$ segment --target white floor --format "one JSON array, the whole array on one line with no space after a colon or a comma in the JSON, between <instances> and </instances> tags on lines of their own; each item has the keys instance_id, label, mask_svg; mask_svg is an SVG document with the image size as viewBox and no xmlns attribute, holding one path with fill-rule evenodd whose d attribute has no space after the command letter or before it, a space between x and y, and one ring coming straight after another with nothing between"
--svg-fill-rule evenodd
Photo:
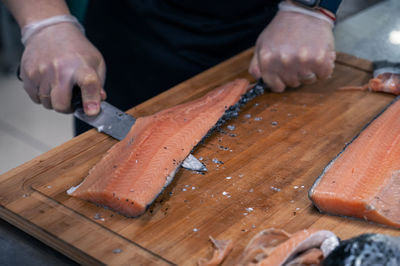
<instances>
[{"instance_id":1,"label":"white floor","mask_svg":"<svg viewBox=\"0 0 400 266\"><path fill-rule=\"evenodd\" d=\"M1 174L65 142L73 137L73 132L72 115L61 114L44 109L41 105L34 104L29 98L22 87L22 83L13 76L0 76L0 174Z\"/></svg>"}]
</instances>

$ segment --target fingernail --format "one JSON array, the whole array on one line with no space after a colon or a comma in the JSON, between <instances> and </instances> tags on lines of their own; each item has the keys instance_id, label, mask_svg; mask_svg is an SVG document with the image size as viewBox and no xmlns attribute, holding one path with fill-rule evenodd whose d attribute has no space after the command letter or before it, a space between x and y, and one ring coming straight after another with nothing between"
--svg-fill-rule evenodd
<instances>
[{"instance_id":1,"label":"fingernail","mask_svg":"<svg viewBox=\"0 0 400 266\"><path fill-rule=\"evenodd\" d=\"M99 111L99 107L98 103L93 102L91 103L86 103L85 106L85 113L90 116L91 115L96 115Z\"/></svg>"}]
</instances>

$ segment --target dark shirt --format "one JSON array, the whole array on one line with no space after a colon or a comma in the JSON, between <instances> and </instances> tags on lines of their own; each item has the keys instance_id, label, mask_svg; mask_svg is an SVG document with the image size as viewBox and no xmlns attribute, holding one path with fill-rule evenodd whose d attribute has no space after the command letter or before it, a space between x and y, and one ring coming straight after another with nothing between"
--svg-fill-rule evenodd
<instances>
[{"instance_id":1,"label":"dark shirt","mask_svg":"<svg viewBox=\"0 0 400 266\"><path fill-rule=\"evenodd\" d=\"M107 74L105 88L108 95L107 101L124 110L128 109L195 75L216 64L254 45L257 37L275 15L279 1L254 0L240 1L215 1L205 0L201 1L175 0L133 0L121 1L98 0L90 2L85 22L86 31L89 38L104 56L107 67ZM82 124L77 124L77 134L87 129Z\"/></svg>"}]
</instances>

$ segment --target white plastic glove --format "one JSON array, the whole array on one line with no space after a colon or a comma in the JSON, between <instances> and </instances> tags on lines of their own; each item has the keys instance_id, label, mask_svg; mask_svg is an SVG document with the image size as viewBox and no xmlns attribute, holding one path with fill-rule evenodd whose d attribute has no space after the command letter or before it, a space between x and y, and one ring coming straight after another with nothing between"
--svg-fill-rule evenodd
<instances>
[{"instance_id":1,"label":"white plastic glove","mask_svg":"<svg viewBox=\"0 0 400 266\"><path fill-rule=\"evenodd\" d=\"M103 88L105 77L105 65L103 57L100 53L72 23L60 23L49 26L39 31L28 40L22 58L21 63L20 76L24 83L24 88L32 100L36 103L41 104L46 108L65 113L71 112L71 105L72 88L76 85L81 88L82 98L85 113L89 115L94 115L98 113L100 109L100 101L106 99L106 94Z\"/></svg>"},{"instance_id":2,"label":"white plastic glove","mask_svg":"<svg viewBox=\"0 0 400 266\"><path fill-rule=\"evenodd\" d=\"M332 31L332 26L326 21L295 12L279 11L272 21L259 36L256 43L254 55L249 67L249 72L257 79L261 77L269 86L274 92L282 92L287 87L297 87L303 84L309 84L314 82L318 79L324 79L330 76L333 71L335 58L334 39Z\"/></svg>"}]
</instances>

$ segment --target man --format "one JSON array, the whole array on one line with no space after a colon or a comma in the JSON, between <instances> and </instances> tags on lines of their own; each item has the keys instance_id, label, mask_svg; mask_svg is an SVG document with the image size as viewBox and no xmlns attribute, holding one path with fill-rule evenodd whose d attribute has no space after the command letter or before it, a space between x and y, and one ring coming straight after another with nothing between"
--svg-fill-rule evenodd
<instances>
[{"instance_id":1,"label":"man","mask_svg":"<svg viewBox=\"0 0 400 266\"><path fill-rule=\"evenodd\" d=\"M255 52L248 71L256 78L262 78L274 92L282 92L287 87L295 87L329 77L334 67L335 54L332 30L335 13L339 5L340 0L326 0L318 1L304 0L282 1L278 12L279 0L216 1L148 0L112 1L102 0L90 1L85 24L87 39L80 26L70 15L68 7L63 0L3 0L15 17L22 31L25 49L21 62L21 76L25 89L33 101L58 112L69 112L73 85L81 88L84 110L89 116L99 113L100 101L105 99L107 90L108 101L122 109L127 109L253 45L256 38ZM84 131L84 126L77 123L77 133ZM310 8L310 2L315 2L316 7ZM106 80L106 63L108 67Z\"/></svg>"}]
</instances>

